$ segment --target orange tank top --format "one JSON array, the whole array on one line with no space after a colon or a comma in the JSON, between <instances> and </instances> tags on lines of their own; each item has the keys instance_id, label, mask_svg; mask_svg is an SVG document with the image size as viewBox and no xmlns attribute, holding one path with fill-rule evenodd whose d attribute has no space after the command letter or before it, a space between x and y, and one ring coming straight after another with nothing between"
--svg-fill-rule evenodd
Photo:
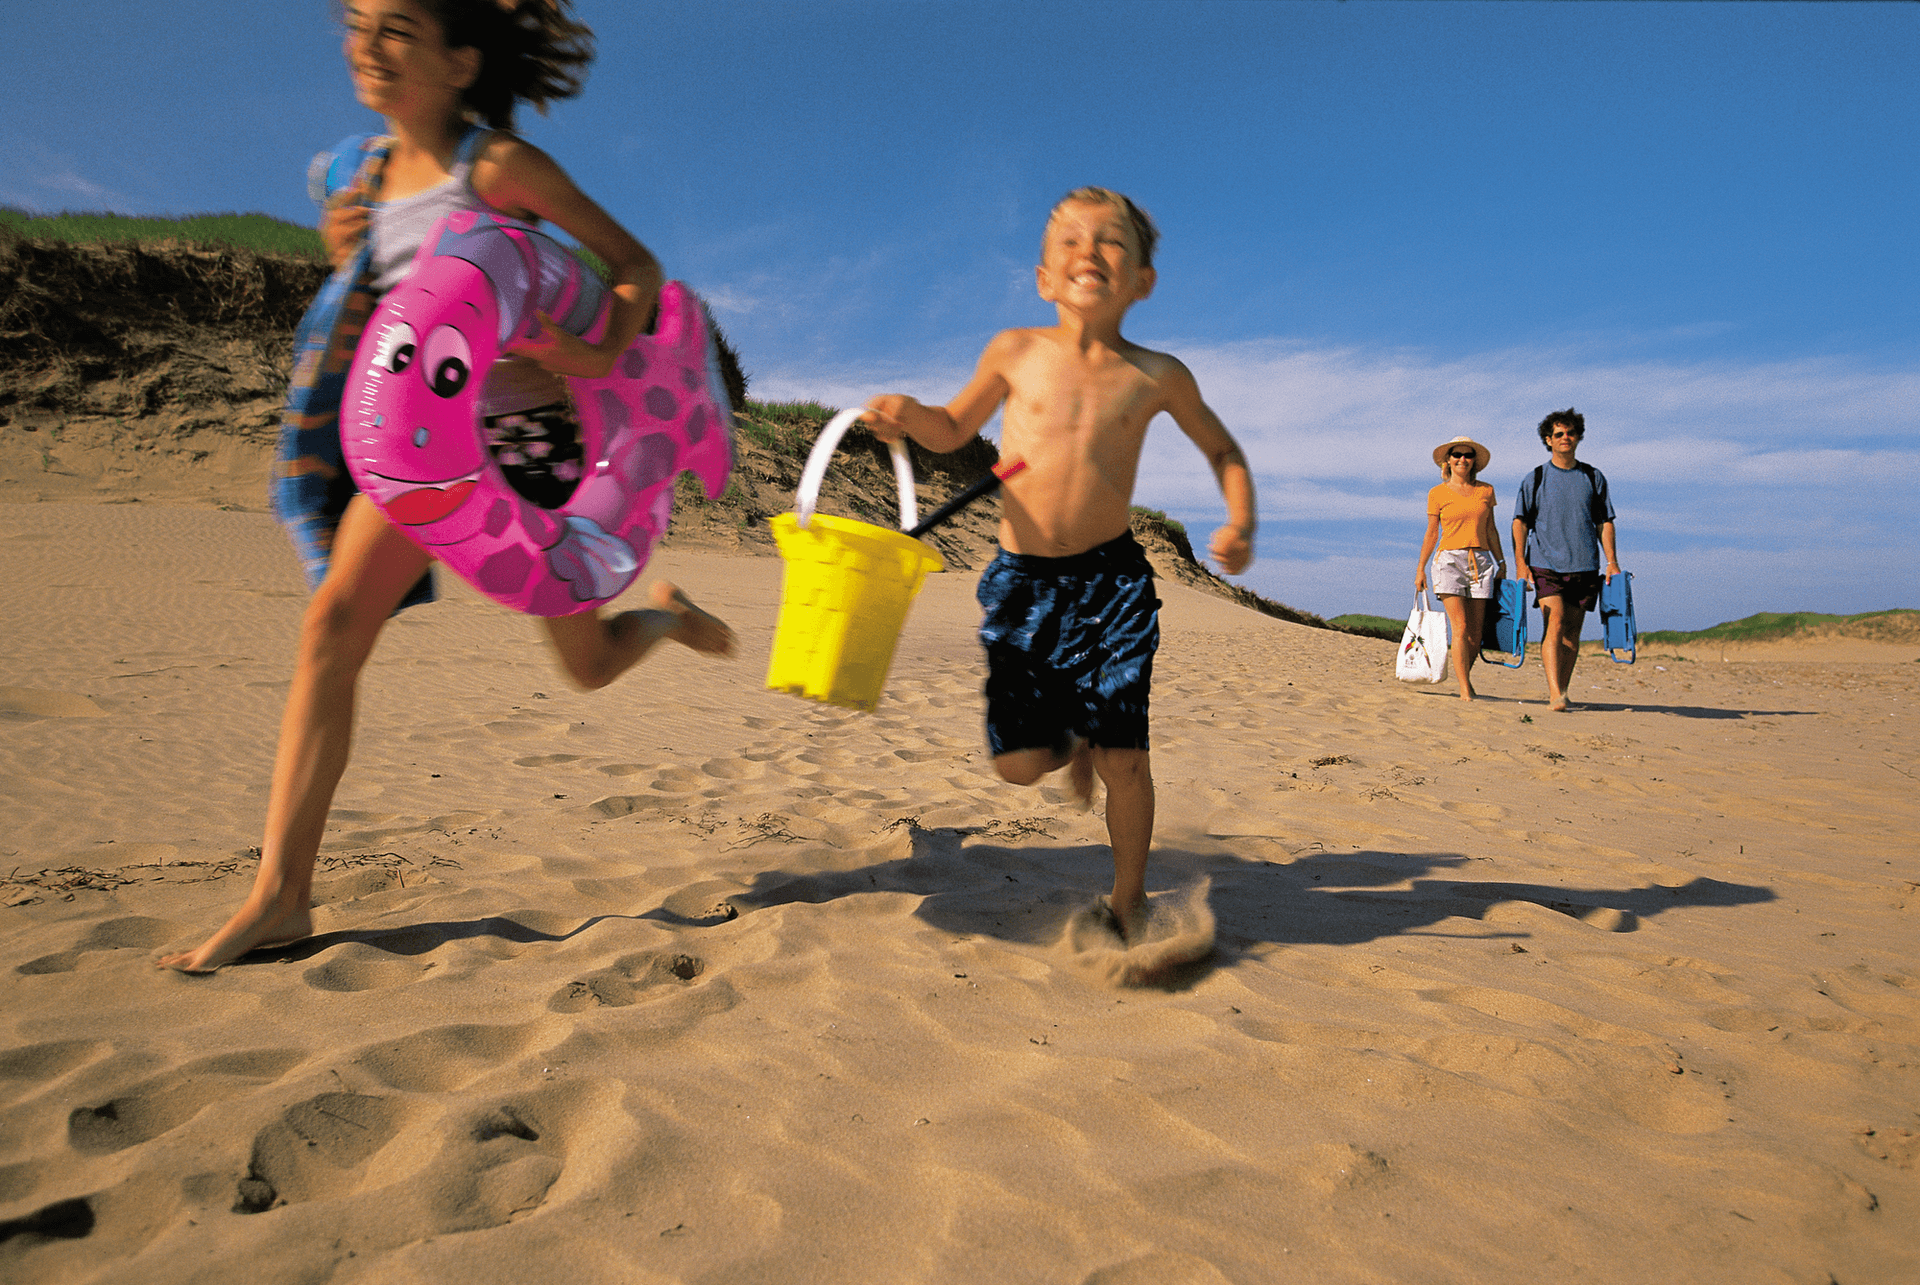
<instances>
[{"instance_id":1,"label":"orange tank top","mask_svg":"<svg viewBox=\"0 0 1920 1285\"><path fill-rule=\"evenodd\" d=\"M1439 516L1441 524L1441 536L1437 549L1442 550L1479 548L1493 550L1499 548L1493 527L1493 509L1496 503L1494 488L1489 484L1477 482L1471 494L1461 494L1443 482L1429 492L1427 507L1429 516Z\"/></svg>"}]
</instances>

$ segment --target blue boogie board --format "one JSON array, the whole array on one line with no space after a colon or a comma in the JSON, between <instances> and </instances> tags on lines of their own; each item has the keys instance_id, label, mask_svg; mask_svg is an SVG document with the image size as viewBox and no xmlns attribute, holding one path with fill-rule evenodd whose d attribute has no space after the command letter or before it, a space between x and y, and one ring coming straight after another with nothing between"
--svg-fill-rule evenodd
<instances>
[{"instance_id":1,"label":"blue boogie board","mask_svg":"<svg viewBox=\"0 0 1920 1285\"><path fill-rule=\"evenodd\" d=\"M1604 636L1604 646L1615 663L1633 664L1636 658L1637 646L1637 632L1631 590L1631 573L1623 572L1609 580L1603 579L1598 605ZM1626 652L1625 659L1619 654Z\"/></svg>"},{"instance_id":2,"label":"blue boogie board","mask_svg":"<svg viewBox=\"0 0 1920 1285\"><path fill-rule=\"evenodd\" d=\"M1511 668L1520 668L1524 663L1528 639L1528 619L1526 607L1526 582L1502 577L1495 585L1495 592L1488 602L1482 633L1481 660ZM1489 653L1500 653L1513 659L1503 659Z\"/></svg>"}]
</instances>

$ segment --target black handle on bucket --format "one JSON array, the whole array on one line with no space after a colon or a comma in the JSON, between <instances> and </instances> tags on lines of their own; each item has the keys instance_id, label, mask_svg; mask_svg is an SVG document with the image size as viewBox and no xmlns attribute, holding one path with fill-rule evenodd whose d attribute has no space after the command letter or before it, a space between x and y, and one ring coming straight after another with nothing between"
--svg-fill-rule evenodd
<instances>
[{"instance_id":1,"label":"black handle on bucket","mask_svg":"<svg viewBox=\"0 0 1920 1285\"><path fill-rule=\"evenodd\" d=\"M980 498L996 490L1004 480L1026 468L1025 462L1017 459L996 464L989 473L977 480L905 533L912 538L919 538Z\"/></svg>"}]
</instances>

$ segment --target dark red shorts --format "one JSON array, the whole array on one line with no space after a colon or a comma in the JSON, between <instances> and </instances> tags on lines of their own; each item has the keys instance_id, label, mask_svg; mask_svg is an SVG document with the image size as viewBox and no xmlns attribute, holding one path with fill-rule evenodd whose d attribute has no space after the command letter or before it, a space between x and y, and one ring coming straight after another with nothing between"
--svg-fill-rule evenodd
<instances>
[{"instance_id":1,"label":"dark red shorts","mask_svg":"<svg viewBox=\"0 0 1920 1285\"><path fill-rule=\"evenodd\" d=\"M1584 613L1590 613L1596 605L1602 581L1599 571L1573 572L1559 572L1533 568L1536 600L1559 596L1565 605L1574 607Z\"/></svg>"}]
</instances>

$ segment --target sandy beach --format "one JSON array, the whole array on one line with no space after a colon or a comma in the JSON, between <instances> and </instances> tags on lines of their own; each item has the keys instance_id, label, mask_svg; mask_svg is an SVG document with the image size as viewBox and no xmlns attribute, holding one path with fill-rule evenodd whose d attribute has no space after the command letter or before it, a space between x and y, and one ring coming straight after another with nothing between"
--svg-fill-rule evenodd
<instances>
[{"instance_id":1,"label":"sandy beach","mask_svg":"<svg viewBox=\"0 0 1920 1285\"><path fill-rule=\"evenodd\" d=\"M911 616L883 705L856 715L762 689L781 578L777 559L669 547L652 564L739 630L735 661L666 650L606 692L576 694L556 675L536 629L443 574L444 601L398 618L366 674L357 744L322 850L314 939L199 978L155 970L153 956L200 941L247 889L304 590L285 539L262 513L98 501L0 504L5 666L0 675L0 1276L11 1282L1100 1282L1759 1282L1888 1285L1920 1278L1920 802L1914 655L1829 649L1580 663L1577 714L1549 714L1539 668L1481 669L1481 703L1392 679L1392 644L1291 625L1167 582L1152 729L1161 818L1149 887L1167 915L1216 926L1213 955L1142 985L1119 984L1125 958L1074 919L1110 877L1103 824L1060 789L999 783L983 749L972 572L934 576Z\"/></svg>"}]
</instances>

